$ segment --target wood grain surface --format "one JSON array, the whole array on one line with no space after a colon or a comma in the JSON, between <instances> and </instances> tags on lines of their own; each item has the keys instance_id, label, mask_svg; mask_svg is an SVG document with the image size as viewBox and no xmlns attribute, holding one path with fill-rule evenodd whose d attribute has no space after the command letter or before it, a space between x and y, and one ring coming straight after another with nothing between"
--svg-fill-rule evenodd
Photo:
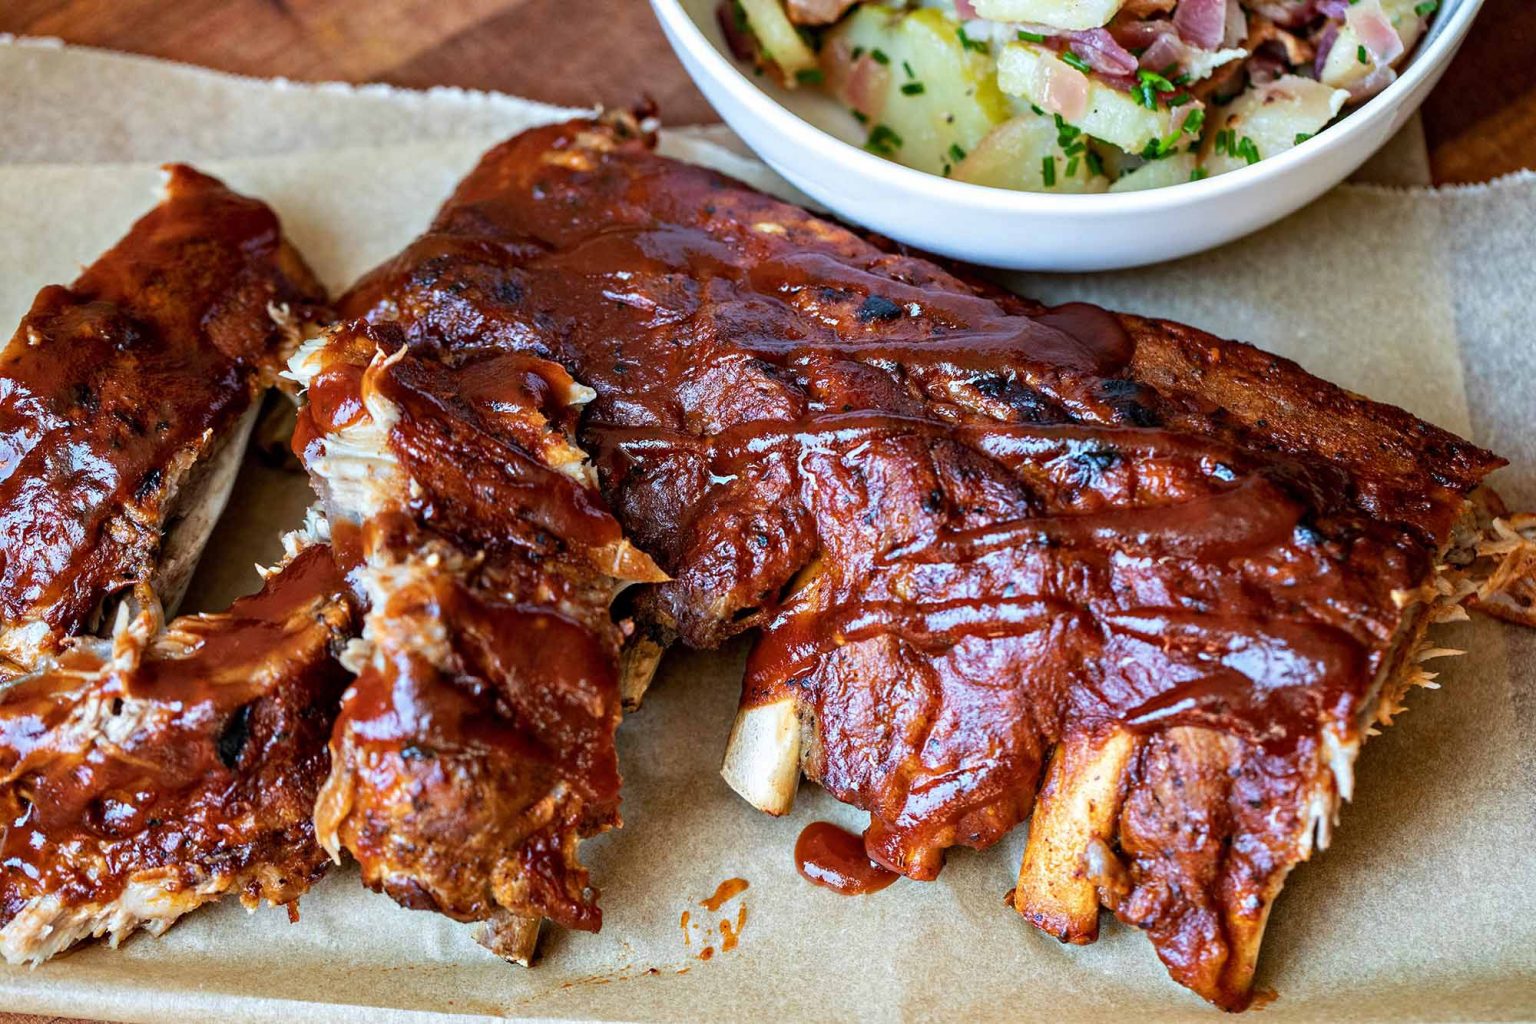
<instances>
[{"instance_id":1,"label":"wood grain surface","mask_svg":"<svg viewBox=\"0 0 1536 1024\"><path fill-rule=\"evenodd\" d=\"M561 104L628 104L647 95L657 101L669 123L716 120L671 53L644 0L149 0L0 0L0 32L56 37L69 42L183 61L241 74L316 81L381 82L410 87L445 85L501 91ZM1522 168L1536 168L1536 1L1488 0L1463 49L1423 111L1435 181L1442 183L1482 182ZM20 1017L0 1010L0 1024L79 1024L64 1018Z\"/></svg>"},{"instance_id":2,"label":"wood grain surface","mask_svg":"<svg viewBox=\"0 0 1536 1024\"><path fill-rule=\"evenodd\" d=\"M0 32L59 37L65 41L184 61L244 74L310 80L377 81L412 87L447 85L503 91L560 104L628 104L645 95L654 98L671 124L715 119L670 52L644 0L177 0L0 0ZM1488 0L1464 48L1424 110L1434 176L1441 183L1485 181L1517 169L1536 167L1536 1Z\"/></svg>"}]
</instances>

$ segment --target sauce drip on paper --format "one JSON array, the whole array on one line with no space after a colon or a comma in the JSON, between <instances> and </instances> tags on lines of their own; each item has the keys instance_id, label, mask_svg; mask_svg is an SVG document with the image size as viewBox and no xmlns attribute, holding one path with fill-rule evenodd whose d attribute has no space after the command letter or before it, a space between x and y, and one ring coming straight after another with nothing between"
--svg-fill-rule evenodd
<instances>
[{"instance_id":1,"label":"sauce drip on paper","mask_svg":"<svg viewBox=\"0 0 1536 1024\"><path fill-rule=\"evenodd\" d=\"M813 822L802 831L795 845L795 859L797 870L806 880L844 895L864 895L880 891L892 884L900 876L868 859L863 838L828 822Z\"/></svg>"}]
</instances>

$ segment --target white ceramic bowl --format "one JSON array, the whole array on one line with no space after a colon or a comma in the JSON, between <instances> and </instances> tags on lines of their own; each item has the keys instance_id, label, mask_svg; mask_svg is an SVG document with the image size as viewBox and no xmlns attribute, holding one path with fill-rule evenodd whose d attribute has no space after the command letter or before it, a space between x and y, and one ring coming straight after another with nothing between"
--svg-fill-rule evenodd
<instances>
[{"instance_id":1,"label":"white ceramic bowl","mask_svg":"<svg viewBox=\"0 0 1536 1024\"><path fill-rule=\"evenodd\" d=\"M1336 124L1284 154L1227 174L1161 189L1119 194L1061 195L1011 191L963 183L911 169L865 151L856 121L835 101L816 89L783 90L762 77L751 77L729 56L714 14L717 0L650 0L671 45L699 88L731 128L783 177L844 218L898 240L948 257L1004 268L1061 271L1118 269L1176 258L1226 243L1286 216L1346 178L1400 129L1436 84L1462 42L1483 0L1445 0L1398 81Z\"/></svg>"}]
</instances>

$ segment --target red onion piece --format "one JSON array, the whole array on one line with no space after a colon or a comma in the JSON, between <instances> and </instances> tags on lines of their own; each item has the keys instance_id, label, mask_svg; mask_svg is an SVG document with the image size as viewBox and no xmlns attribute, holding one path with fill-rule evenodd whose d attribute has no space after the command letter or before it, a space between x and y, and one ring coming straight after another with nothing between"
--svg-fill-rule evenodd
<instances>
[{"instance_id":1,"label":"red onion piece","mask_svg":"<svg viewBox=\"0 0 1536 1024\"><path fill-rule=\"evenodd\" d=\"M1161 35L1145 49L1140 58L1140 67L1160 73L1171 65L1182 67L1186 66L1190 53L1188 45L1171 31Z\"/></svg>"},{"instance_id":2,"label":"red onion piece","mask_svg":"<svg viewBox=\"0 0 1536 1024\"><path fill-rule=\"evenodd\" d=\"M1329 24L1323 30L1316 43L1316 55L1314 63L1314 70L1320 76L1330 53L1336 43L1340 27L1334 24Z\"/></svg>"},{"instance_id":3,"label":"red onion piece","mask_svg":"<svg viewBox=\"0 0 1536 1024\"><path fill-rule=\"evenodd\" d=\"M1107 76L1121 76L1134 75L1138 68L1138 59L1123 46L1104 27L1089 30L1070 32L1065 35L1072 52L1085 61L1094 71Z\"/></svg>"},{"instance_id":4,"label":"red onion piece","mask_svg":"<svg viewBox=\"0 0 1536 1024\"><path fill-rule=\"evenodd\" d=\"M1181 0L1173 15L1173 22L1181 38L1202 49L1213 50L1220 46L1226 34L1227 0Z\"/></svg>"},{"instance_id":5,"label":"red onion piece","mask_svg":"<svg viewBox=\"0 0 1536 1024\"><path fill-rule=\"evenodd\" d=\"M1300 28L1317 15L1319 4L1330 2L1330 0L1262 0L1262 2L1253 2L1248 5L1254 12L1282 27L1291 28ZM1349 0L1337 0L1347 7Z\"/></svg>"},{"instance_id":6,"label":"red onion piece","mask_svg":"<svg viewBox=\"0 0 1536 1024\"><path fill-rule=\"evenodd\" d=\"M1351 4L1348 0L1316 0L1316 8L1318 13L1329 18L1342 20L1348 15Z\"/></svg>"},{"instance_id":7,"label":"red onion piece","mask_svg":"<svg viewBox=\"0 0 1536 1024\"><path fill-rule=\"evenodd\" d=\"M957 17L963 21L973 20L980 17L974 8L972 0L955 0L955 8Z\"/></svg>"}]
</instances>

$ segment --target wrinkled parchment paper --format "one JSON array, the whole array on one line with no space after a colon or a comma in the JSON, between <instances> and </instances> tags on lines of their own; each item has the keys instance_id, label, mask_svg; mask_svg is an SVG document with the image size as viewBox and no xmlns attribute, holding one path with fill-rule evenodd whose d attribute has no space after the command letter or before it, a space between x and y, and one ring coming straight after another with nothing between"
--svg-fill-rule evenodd
<instances>
[{"instance_id":1,"label":"wrinkled parchment paper","mask_svg":"<svg viewBox=\"0 0 1536 1024\"><path fill-rule=\"evenodd\" d=\"M867 898L841 898L799 880L790 854L800 827L820 817L858 828L862 818L807 784L786 820L759 815L728 790L716 773L735 705L743 647L715 654L673 652L643 708L620 729L626 827L582 846L604 892L605 928L597 937L546 928L537 969L510 968L480 949L464 927L362 890L352 868L337 870L303 901L299 925L270 907L249 916L234 902L195 913L160 940L140 935L116 951L91 946L34 970L0 967L0 1009L143 1021L407 1021L496 1017L616 1021L861 1020L1217 1020L1217 1012L1171 983L1142 935L1110 922L1094 947L1061 947L1002 905L1023 849L1023 828L986 853L956 850L938 883L905 882ZM41 284L69 280L154 201L160 161L189 160L272 203L323 279L335 290L409 240L486 146L559 110L509 98L440 90L425 94L264 83L90 51L0 44L0 323L7 334ZM1443 689L1416 692L1400 722L1368 746L1332 849L1295 871L1273 914L1259 981L1280 993L1260 1021L1536 1019L1536 744L1536 638L1486 621L1448 627L1441 641L1473 653L1438 665ZM1511 500L1536 507L1536 176L1453 192L1347 185L1275 228L1218 252L1143 271L1078 277L1018 277L1021 290L1053 300L1082 299L1186 320L1296 358L1313 371L1471 436L1513 460L1495 480ZM275 537L311 499L303 477L249 461L188 599L190 609L215 609L257 583L250 564L275 557ZM672 151L774 185L717 129L668 138ZM1374 180L1422 181L1423 148L1411 134L1377 162ZM735 876L751 886L712 914L699 903ZM723 952L722 919L741 934L736 949Z\"/></svg>"}]
</instances>

